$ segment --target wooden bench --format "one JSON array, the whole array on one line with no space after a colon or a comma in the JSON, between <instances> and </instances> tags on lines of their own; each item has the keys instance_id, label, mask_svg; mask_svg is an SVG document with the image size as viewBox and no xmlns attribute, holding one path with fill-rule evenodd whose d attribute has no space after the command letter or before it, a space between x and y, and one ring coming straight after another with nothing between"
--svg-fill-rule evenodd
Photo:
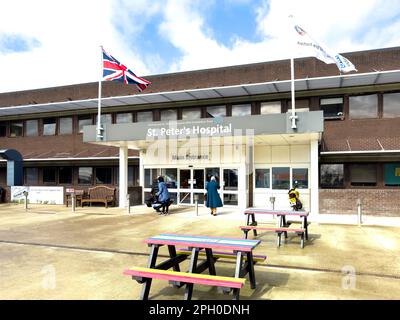
<instances>
[{"instance_id":1,"label":"wooden bench","mask_svg":"<svg viewBox=\"0 0 400 320\"><path fill-rule=\"evenodd\" d=\"M225 252L213 251L213 254L212 252L214 258L237 259L236 258L236 254L235 254L231 252ZM253 259L254 263L261 262L265 261L267 257L264 255L253 255ZM184 248L180 248L177 250L177 254L184 254L189 255L191 254L191 250ZM206 256L206 252L204 250L200 250L202 251L199 251L199 256ZM247 260L247 256L245 256L244 259Z\"/></svg>"},{"instance_id":2,"label":"wooden bench","mask_svg":"<svg viewBox=\"0 0 400 320\"><path fill-rule=\"evenodd\" d=\"M237 278L220 276L203 274L190 273L177 271L173 271L150 268L133 267L124 271L123 274L130 276L139 283L143 284L150 279L159 279L168 280L173 283L188 284L199 284L223 288L229 290L223 290L224 293L228 293L232 289L236 289L236 294L234 295L234 299L239 299L239 291L244 286L246 279L244 278ZM141 297L142 301L143 297Z\"/></svg>"},{"instance_id":3,"label":"wooden bench","mask_svg":"<svg viewBox=\"0 0 400 320\"><path fill-rule=\"evenodd\" d=\"M245 237L246 239L250 230L272 231L273 231L277 233L277 246L280 247L281 243L281 238L282 234L285 234L285 238L287 238L287 234L288 232L292 232L297 233L298 236L300 236L301 240L300 244L301 248L304 248L305 238L306 229L302 228L289 228L288 225L285 227L276 227L248 226L240 226L240 229L245 233Z\"/></svg>"},{"instance_id":4,"label":"wooden bench","mask_svg":"<svg viewBox=\"0 0 400 320\"><path fill-rule=\"evenodd\" d=\"M113 188L105 186L97 186L88 189L88 198L82 199L81 202L81 207L83 207L83 204L86 203L99 202L104 203L106 208L108 207L108 203L111 203L113 207L114 205L115 207L115 188Z\"/></svg>"}]
</instances>

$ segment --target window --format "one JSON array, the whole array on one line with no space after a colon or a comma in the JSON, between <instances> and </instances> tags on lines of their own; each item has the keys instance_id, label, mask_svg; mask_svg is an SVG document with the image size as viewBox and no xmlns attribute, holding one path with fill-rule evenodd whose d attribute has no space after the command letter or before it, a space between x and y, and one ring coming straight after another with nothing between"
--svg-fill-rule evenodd
<instances>
[{"instance_id":1,"label":"window","mask_svg":"<svg viewBox=\"0 0 400 320\"><path fill-rule=\"evenodd\" d=\"M163 121L177 120L177 110L172 109L169 109L165 110L161 110L160 115L160 120Z\"/></svg>"},{"instance_id":2,"label":"window","mask_svg":"<svg viewBox=\"0 0 400 320\"><path fill-rule=\"evenodd\" d=\"M73 118L71 117L64 117L59 119L59 134L61 135L68 134L72 134L73 132Z\"/></svg>"},{"instance_id":3,"label":"window","mask_svg":"<svg viewBox=\"0 0 400 320\"><path fill-rule=\"evenodd\" d=\"M56 168L52 167L46 167L44 168L43 169L43 183L45 184L49 183L54 184L56 183Z\"/></svg>"},{"instance_id":4,"label":"window","mask_svg":"<svg viewBox=\"0 0 400 320\"><path fill-rule=\"evenodd\" d=\"M223 169L224 186L223 189L226 190L238 190L238 170L236 169Z\"/></svg>"},{"instance_id":5,"label":"window","mask_svg":"<svg viewBox=\"0 0 400 320\"><path fill-rule=\"evenodd\" d=\"M56 118L47 118L43 119L43 135L55 135L56 133Z\"/></svg>"},{"instance_id":6,"label":"window","mask_svg":"<svg viewBox=\"0 0 400 320\"><path fill-rule=\"evenodd\" d=\"M342 164L321 164L320 169L320 184L321 188L338 188L343 187L344 183L344 165Z\"/></svg>"},{"instance_id":7,"label":"window","mask_svg":"<svg viewBox=\"0 0 400 320\"><path fill-rule=\"evenodd\" d=\"M298 112L308 112L309 110L309 100L307 99L298 99L300 100L295 100L295 111ZM292 104L290 99L288 102L288 111L290 111L292 107Z\"/></svg>"},{"instance_id":8,"label":"window","mask_svg":"<svg viewBox=\"0 0 400 320\"><path fill-rule=\"evenodd\" d=\"M161 176L165 177L164 178L164 180L167 185L167 187L172 189L177 188L177 169L169 168L165 169L161 169Z\"/></svg>"},{"instance_id":9,"label":"window","mask_svg":"<svg viewBox=\"0 0 400 320\"><path fill-rule=\"evenodd\" d=\"M206 176L206 180L208 183L213 175L219 183L220 179L220 168L216 167L214 168L206 168L205 171Z\"/></svg>"},{"instance_id":10,"label":"window","mask_svg":"<svg viewBox=\"0 0 400 320\"><path fill-rule=\"evenodd\" d=\"M208 106L206 109L207 117L210 118L225 117L226 115L226 107L224 106Z\"/></svg>"},{"instance_id":11,"label":"window","mask_svg":"<svg viewBox=\"0 0 400 320\"><path fill-rule=\"evenodd\" d=\"M400 186L400 163L386 163L388 164L384 164L384 180L385 186Z\"/></svg>"},{"instance_id":12,"label":"window","mask_svg":"<svg viewBox=\"0 0 400 320\"><path fill-rule=\"evenodd\" d=\"M120 113L116 114L116 122L117 124L122 123L132 123L133 121L132 113Z\"/></svg>"},{"instance_id":13,"label":"window","mask_svg":"<svg viewBox=\"0 0 400 320\"><path fill-rule=\"evenodd\" d=\"M128 186L131 187L135 186L139 186L139 167L137 166L129 166L128 169Z\"/></svg>"},{"instance_id":14,"label":"window","mask_svg":"<svg viewBox=\"0 0 400 320\"><path fill-rule=\"evenodd\" d=\"M378 99L376 93L372 95L354 96L349 97L349 110L350 118L352 119L375 118L377 118L378 114Z\"/></svg>"},{"instance_id":15,"label":"window","mask_svg":"<svg viewBox=\"0 0 400 320\"><path fill-rule=\"evenodd\" d=\"M272 188L274 189L283 190L281 189L289 190L290 186L290 168L288 167L274 167L276 168L272 168Z\"/></svg>"},{"instance_id":16,"label":"window","mask_svg":"<svg viewBox=\"0 0 400 320\"><path fill-rule=\"evenodd\" d=\"M377 181L377 166L374 164L351 164L350 167L351 185L354 186L375 186Z\"/></svg>"},{"instance_id":17,"label":"window","mask_svg":"<svg viewBox=\"0 0 400 320\"><path fill-rule=\"evenodd\" d=\"M102 125L107 124L111 124L112 122L112 114L101 114L101 123ZM95 118L95 122L97 125L98 118L97 114Z\"/></svg>"},{"instance_id":18,"label":"window","mask_svg":"<svg viewBox=\"0 0 400 320\"><path fill-rule=\"evenodd\" d=\"M337 98L324 98L320 99L320 108L323 112L324 116L324 118L339 118L344 115L343 114L343 100L342 96Z\"/></svg>"},{"instance_id":19,"label":"window","mask_svg":"<svg viewBox=\"0 0 400 320\"><path fill-rule=\"evenodd\" d=\"M92 117L90 116L82 116L78 118L78 123L79 133L83 133L83 127L88 125L92 125L93 123Z\"/></svg>"},{"instance_id":20,"label":"window","mask_svg":"<svg viewBox=\"0 0 400 320\"><path fill-rule=\"evenodd\" d=\"M38 120L27 120L25 123L25 135L28 136L38 136Z\"/></svg>"},{"instance_id":21,"label":"window","mask_svg":"<svg viewBox=\"0 0 400 320\"><path fill-rule=\"evenodd\" d=\"M21 121L17 122L17 121L10 123L10 137L19 137L23 136L23 122Z\"/></svg>"},{"instance_id":22,"label":"window","mask_svg":"<svg viewBox=\"0 0 400 320\"><path fill-rule=\"evenodd\" d=\"M145 169L144 178L144 182L145 186L143 187L147 188L151 188L152 187L154 182L157 178L158 172L157 174L157 169Z\"/></svg>"},{"instance_id":23,"label":"window","mask_svg":"<svg viewBox=\"0 0 400 320\"><path fill-rule=\"evenodd\" d=\"M182 119L185 120L191 120L200 119L201 117L201 109L199 108L191 108L189 109L182 109Z\"/></svg>"},{"instance_id":24,"label":"window","mask_svg":"<svg viewBox=\"0 0 400 320\"><path fill-rule=\"evenodd\" d=\"M386 93L388 94L383 94L383 117L385 118L389 118L400 117L400 93Z\"/></svg>"},{"instance_id":25,"label":"window","mask_svg":"<svg viewBox=\"0 0 400 320\"><path fill-rule=\"evenodd\" d=\"M238 205L238 195L236 194L224 194L223 197L223 204L226 205Z\"/></svg>"},{"instance_id":26,"label":"window","mask_svg":"<svg viewBox=\"0 0 400 320\"><path fill-rule=\"evenodd\" d=\"M242 104L238 105L233 105L232 108L232 116L244 116L251 115L251 105L249 104Z\"/></svg>"},{"instance_id":27,"label":"window","mask_svg":"<svg viewBox=\"0 0 400 320\"><path fill-rule=\"evenodd\" d=\"M95 169L96 173L96 184L111 184L112 182L112 168L110 167L99 167Z\"/></svg>"},{"instance_id":28,"label":"window","mask_svg":"<svg viewBox=\"0 0 400 320\"><path fill-rule=\"evenodd\" d=\"M7 123L5 122L0 122L0 137L6 137L7 135Z\"/></svg>"},{"instance_id":29,"label":"window","mask_svg":"<svg viewBox=\"0 0 400 320\"><path fill-rule=\"evenodd\" d=\"M27 185L37 185L38 181L38 168L25 168L25 180Z\"/></svg>"},{"instance_id":30,"label":"window","mask_svg":"<svg viewBox=\"0 0 400 320\"><path fill-rule=\"evenodd\" d=\"M306 168L293 168L292 171L292 186L298 185L297 186L298 188L303 189L307 189L308 187L308 169Z\"/></svg>"},{"instance_id":31,"label":"window","mask_svg":"<svg viewBox=\"0 0 400 320\"><path fill-rule=\"evenodd\" d=\"M59 183L62 184L72 184L72 180L73 172L72 167L60 167L59 170Z\"/></svg>"},{"instance_id":32,"label":"window","mask_svg":"<svg viewBox=\"0 0 400 320\"><path fill-rule=\"evenodd\" d=\"M261 103L260 112L260 114L272 114L281 113L281 102L279 101L274 101L272 102L265 102Z\"/></svg>"},{"instance_id":33,"label":"window","mask_svg":"<svg viewBox=\"0 0 400 320\"><path fill-rule=\"evenodd\" d=\"M256 169L255 172L255 187L258 188L270 188L270 169Z\"/></svg>"},{"instance_id":34,"label":"window","mask_svg":"<svg viewBox=\"0 0 400 320\"><path fill-rule=\"evenodd\" d=\"M139 111L141 112L137 112L137 122L149 122L153 121L153 112L151 111Z\"/></svg>"},{"instance_id":35,"label":"window","mask_svg":"<svg viewBox=\"0 0 400 320\"><path fill-rule=\"evenodd\" d=\"M91 167L79 167L78 172L78 184L92 184L93 168Z\"/></svg>"}]
</instances>

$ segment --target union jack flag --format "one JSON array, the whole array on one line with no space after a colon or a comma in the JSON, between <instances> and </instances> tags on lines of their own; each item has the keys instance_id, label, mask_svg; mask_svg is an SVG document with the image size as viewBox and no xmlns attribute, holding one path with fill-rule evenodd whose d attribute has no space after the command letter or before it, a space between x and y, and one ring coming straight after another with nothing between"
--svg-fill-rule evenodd
<instances>
[{"instance_id":1,"label":"union jack flag","mask_svg":"<svg viewBox=\"0 0 400 320\"><path fill-rule=\"evenodd\" d=\"M143 91L145 89L152 83L137 76L130 70L124 65L119 62L119 61L109 54L102 48L103 56L103 80L110 81L115 81L122 82L126 84L134 84L138 87L139 91Z\"/></svg>"}]
</instances>

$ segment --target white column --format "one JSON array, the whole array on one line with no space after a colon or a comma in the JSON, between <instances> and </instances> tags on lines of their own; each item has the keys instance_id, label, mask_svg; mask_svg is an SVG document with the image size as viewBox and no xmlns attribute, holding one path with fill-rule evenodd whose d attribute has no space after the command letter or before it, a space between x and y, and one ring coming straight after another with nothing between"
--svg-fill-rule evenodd
<instances>
[{"instance_id":1,"label":"white column","mask_svg":"<svg viewBox=\"0 0 400 320\"><path fill-rule=\"evenodd\" d=\"M128 148L125 146L121 146L119 152L119 206L120 208L124 208L127 206L127 202L126 198L128 191Z\"/></svg>"},{"instance_id":2,"label":"white column","mask_svg":"<svg viewBox=\"0 0 400 320\"><path fill-rule=\"evenodd\" d=\"M318 140L312 140L310 144L310 220L314 221L318 221L319 209L319 178L318 155Z\"/></svg>"},{"instance_id":3,"label":"white column","mask_svg":"<svg viewBox=\"0 0 400 320\"><path fill-rule=\"evenodd\" d=\"M142 188L142 203L144 203L144 185L145 187L144 180L144 173L143 160L145 156L145 153L143 149L139 150L139 186L143 187Z\"/></svg>"}]
</instances>

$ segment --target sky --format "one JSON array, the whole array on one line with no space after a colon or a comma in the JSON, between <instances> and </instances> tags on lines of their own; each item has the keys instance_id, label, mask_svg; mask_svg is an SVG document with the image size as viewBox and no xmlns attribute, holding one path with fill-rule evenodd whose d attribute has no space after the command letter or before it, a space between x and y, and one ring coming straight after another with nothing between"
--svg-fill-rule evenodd
<instances>
[{"instance_id":1,"label":"sky","mask_svg":"<svg viewBox=\"0 0 400 320\"><path fill-rule=\"evenodd\" d=\"M7 92L92 82L98 81L101 76L101 55L100 46L141 77L151 75L260 62L287 59L293 55L293 45L289 39L291 30L288 16L293 14L297 23L316 40L327 45L338 53L400 46L400 0L169 0L0 0L0 92Z\"/></svg>"}]
</instances>

